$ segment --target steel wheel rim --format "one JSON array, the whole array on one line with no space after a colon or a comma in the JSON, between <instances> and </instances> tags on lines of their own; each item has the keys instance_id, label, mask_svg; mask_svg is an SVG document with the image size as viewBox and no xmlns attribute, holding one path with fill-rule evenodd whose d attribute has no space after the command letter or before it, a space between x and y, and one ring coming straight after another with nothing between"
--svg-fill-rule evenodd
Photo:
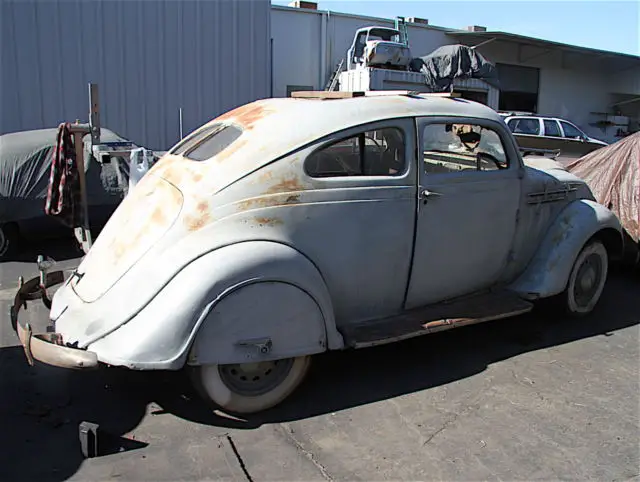
<instances>
[{"instance_id":1,"label":"steel wheel rim","mask_svg":"<svg viewBox=\"0 0 640 482\"><path fill-rule=\"evenodd\" d=\"M257 396L262 395L271 391L280 385L288 376L292 368L294 360L292 357L287 359L241 364L220 365L218 368L222 380L226 386L236 394L244 396Z\"/></svg>"},{"instance_id":2,"label":"steel wheel rim","mask_svg":"<svg viewBox=\"0 0 640 482\"><path fill-rule=\"evenodd\" d=\"M580 307L586 307L591 301L598 291L602 278L603 271L602 258L595 253L592 253L584 259L578 270L574 283L573 289L573 293L576 304Z\"/></svg>"}]
</instances>

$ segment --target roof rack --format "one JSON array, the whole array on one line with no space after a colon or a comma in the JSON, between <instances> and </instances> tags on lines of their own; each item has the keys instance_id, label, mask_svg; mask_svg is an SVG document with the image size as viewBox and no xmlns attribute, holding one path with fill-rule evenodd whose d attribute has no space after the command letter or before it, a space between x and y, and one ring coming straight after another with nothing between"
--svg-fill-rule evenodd
<instances>
[{"instance_id":1,"label":"roof rack","mask_svg":"<svg viewBox=\"0 0 640 482\"><path fill-rule=\"evenodd\" d=\"M451 98L460 97L459 93L425 93L416 91L404 90L390 90L388 91L360 91L346 92L340 91L297 91L291 92L291 97L295 98L312 99L324 100L352 98L359 97L370 97L397 96L399 95L417 97L432 97Z\"/></svg>"}]
</instances>

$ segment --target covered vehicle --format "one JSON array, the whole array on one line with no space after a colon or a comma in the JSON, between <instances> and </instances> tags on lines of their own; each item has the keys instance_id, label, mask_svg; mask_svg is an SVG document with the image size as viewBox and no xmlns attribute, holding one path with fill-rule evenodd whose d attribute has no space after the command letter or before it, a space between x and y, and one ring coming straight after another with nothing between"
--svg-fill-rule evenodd
<instances>
[{"instance_id":1,"label":"covered vehicle","mask_svg":"<svg viewBox=\"0 0 640 482\"><path fill-rule=\"evenodd\" d=\"M39 239L59 236L71 233L71 228L45 213L45 203L49 182L52 157L55 149L57 129L41 129L0 135L0 259L10 251L16 248L20 240ZM85 171L90 222L93 230L99 230L107 221L125 195L128 181L128 159L118 158L119 162L115 161L102 164L95 162L91 156L90 135L83 138L85 154ZM108 129L101 129L101 139L105 142L130 142Z\"/></svg>"},{"instance_id":2,"label":"covered vehicle","mask_svg":"<svg viewBox=\"0 0 640 482\"><path fill-rule=\"evenodd\" d=\"M70 368L90 368L102 363L141 370L162 369L179 370L186 366L203 397L230 412L257 412L281 403L303 380L313 355L330 350L366 347L528 312L537 299L557 296L569 313L578 316L592 312L605 286L609 260L622 250L621 227L614 213L596 202L584 181L553 164L543 168L525 165L509 130L494 110L472 101L432 94L357 92L338 100L334 91L255 101L213 119L172 148L126 197L78 268L64 280L60 270L23 283L17 294L11 318L29 359ZM52 300L49 331L39 334L18 318L25 300L45 295L47 286L63 281Z\"/></svg>"},{"instance_id":3,"label":"covered vehicle","mask_svg":"<svg viewBox=\"0 0 640 482\"><path fill-rule=\"evenodd\" d=\"M636 263L640 262L640 131L571 162L566 165L566 169L586 181L599 203L606 206L614 212L620 220L625 231L628 258Z\"/></svg>"},{"instance_id":4,"label":"covered vehicle","mask_svg":"<svg viewBox=\"0 0 640 482\"><path fill-rule=\"evenodd\" d=\"M410 70L424 74L425 82L432 92L450 92L455 79L480 79L497 88L499 87L498 73L496 67L474 48L464 45L457 44L441 46L426 56L413 58L409 65Z\"/></svg>"}]
</instances>

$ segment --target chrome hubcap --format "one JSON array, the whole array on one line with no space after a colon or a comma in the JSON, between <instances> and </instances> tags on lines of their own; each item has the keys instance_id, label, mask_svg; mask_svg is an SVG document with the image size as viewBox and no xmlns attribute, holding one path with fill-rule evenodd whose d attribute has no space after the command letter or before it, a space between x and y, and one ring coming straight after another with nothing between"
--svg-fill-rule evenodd
<instances>
[{"instance_id":1,"label":"chrome hubcap","mask_svg":"<svg viewBox=\"0 0 640 482\"><path fill-rule=\"evenodd\" d=\"M273 390L285 380L293 365L293 358L279 360L241 364L219 365L219 372L222 380L228 388L239 395L248 396L258 396Z\"/></svg>"}]
</instances>

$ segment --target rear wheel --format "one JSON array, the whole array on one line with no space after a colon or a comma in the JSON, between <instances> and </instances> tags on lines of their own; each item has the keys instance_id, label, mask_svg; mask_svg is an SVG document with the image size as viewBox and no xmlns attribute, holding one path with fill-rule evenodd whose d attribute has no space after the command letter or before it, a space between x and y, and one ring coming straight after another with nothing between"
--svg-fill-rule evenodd
<instances>
[{"instance_id":1,"label":"rear wheel","mask_svg":"<svg viewBox=\"0 0 640 482\"><path fill-rule=\"evenodd\" d=\"M310 364L310 356L299 357L252 363L219 365L211 364L194 367L192 371L192 380L202 396L214 404L227 411L239 413L252 413L262 411L275 406L283 401L298 387L305 377Z\"/></svg>"},{"instance_id":2,"label":"rear wheel","mask_svg":"<svg viewBox=\"0 0 640 482\"><path fill-rule=\"evenodd\" d=\"M600 298L606 282L608 271L608 256L606 248L600 241L594 240L585 245L579 254L572 268L566 288L562 295L566 311L573 316L584 316L593 310Z\"/></svg>"}]
</instances>

